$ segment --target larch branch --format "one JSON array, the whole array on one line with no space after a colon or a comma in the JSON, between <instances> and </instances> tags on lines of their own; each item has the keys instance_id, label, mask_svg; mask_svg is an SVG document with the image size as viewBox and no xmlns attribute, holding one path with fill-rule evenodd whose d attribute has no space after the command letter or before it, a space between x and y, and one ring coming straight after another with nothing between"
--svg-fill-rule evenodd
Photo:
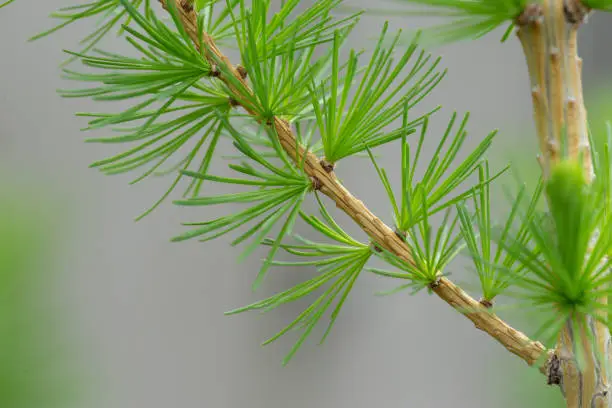
<instances>
[{"instance_id":1,"label":"larch branch","mask_svg":"<svg viewBox=\"0 0 612 408\"><path fill-rule=\"evenodd\" d=\"M273 125L283 148L294 161L304 163L304 169L308 176L315 181L318 189L359 225L364 232L378 245L409 263L414 263L410 250L404 241L387 225L346 189L336 177L333 171L319 158L299 145L289 123L279 118L275 118ZM530 340L526 335L510 326L469 295L447 278L443 277L431 284L432 291L451 306L472 321L477 328L485 332L495 339L508 350L521 358L530 365L547 360L546 348L539 342ZM206 46L206 51L215 54L208 57L211 62L220 61L226 64L230 73L245 85L245 89L249 89L244 76L217 47L213 38L206 33L198 33L197 14L188 0L158 0L167 9L167 1L174 1L179 12L182 23L186 31L197 46L201 37ZM540 371L545 371L543 364Z\"/></svg>"}]
</instances>

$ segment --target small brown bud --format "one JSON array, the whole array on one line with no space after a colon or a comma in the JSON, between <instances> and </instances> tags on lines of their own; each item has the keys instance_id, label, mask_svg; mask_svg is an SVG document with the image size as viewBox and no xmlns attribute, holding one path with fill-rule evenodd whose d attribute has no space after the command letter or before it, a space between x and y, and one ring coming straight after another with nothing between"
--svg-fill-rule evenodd
<instances>
[{"instance_id":1,"label":"small brown bud","mask_svg":"<svg viewBox=\"0 0 612 408\"><path fill-rule=\"evenodd\" d=\"M483 298L479 300L479 302L480 304L487 309L491 309L493 306L493 301L485 298Z\"/></svg>"},{"instance_id":2,"label":"small brown bud","mask_svg":"<svg viewBox=\"0 0 612 408\"><path fill-rule=\"evenodd\" d=\"M321 189L322 185L321 181L316 177L314 176L310 176L310 180L312 185L312 189L313 191L317 191Z\"/></svg>"},{"instance_id":3,"label":"small brown bud","mask_svg":"<svg viewBox=\"0 0 612 408\"><path fill-rule=\"evenodd\" d=\"M370 244L370 248L374 251L378 253L382 253L383 251L383 249L375 242L371 242Z\"/></svg>"},{"instance_id":4,"label":"small brown bud","mask_svg":"<svg viewBox=\"0 0 612 408\"><path fill-rule=\"evenodd\" d=\"M547 377L547 385L559 385L562 381L562 377L561 362L559 358L556 354L552 354L549 358L549 360L546 365Z\"/></svg>"},{"instance_id":5,"label":"small brown bud","mask_svg":"<svg viewBox=\"0 0 612 408\"><path fill-rule=\"evenodd\" d=\"M219 78L221 75L221 73L217 65L215 64L214 63L211 67L211 69L210 76L212 77Z\"/></svg>"},{"instance_id":6,"label":"small brown bud","mask_svg":"<svg viewBox=\"0 0 612 408\"><path fill-rule=\"evenodd\" d=\"M328 173L329 173L333 172L335 168L335 164L328 161L324 159L323 158L320 162L321 167Z\"/></svg>"},{"instance_id":7,"label":"small brown bud","mask_svg":"<svg viewBox=\"0 0 612 408\"><path fill-rule=\"evenodd\" d=\"M184 11L189 12L193 11L194 9L193 0L181 0L180 3L181 6Z\"/></svg>"},{"instance_id":8,"label":"small brown bud","mask_svg":"<svg viewBox=\"0 0 612 408\"><path fill-rule=\"evenodd\" d=\"M526 26L535 22L540 19L543 15L543 7L539 4L529 4L523 11L516 19L516 24L520 26Z\"/></svg>"},{"instance_id":9,"label":"small brown bud","mask_svg":"<svg viewBox=\"0 0 612 408\"><path fill-rule=\"evenodd\" d=\"M437 277L434 281L429 284L429 288L433 290L440 286L441 282L441 278L439 277Z\"/></svg>"},{"instance_id":10,"label":"small brown bud","mask_svg":"<svg viewBox=\"0 0 612 408\"><path fill-rule=\"evenodd\" d=\"M406 232L401 230L398 228L396 228L394 232L402 241L406 241L407 235L407 233Z\"/></svg>"},{"instance_id":11,"label":"small brown bud","mask_svg":"<svg viewBox=\"0 0 612 408\"><path fill-rule=\"evenodd\" d=\"M237 65L236 68L236 70L240 76L243 80L247 78L248 74L246 68L241 65Z\"/></svg>"},{"instance_id":12,"label":"small brown bud","mask_svg":"<svg viewBox=\"0 0 612 408\"><path fill-rule=\"evenodd\" d=\"M587 17L591 10L587 7L579 0L565 0L564 5L564 12L566 20L569 24L577 25L581 24L585 22Z\"/></svg>"}]
</instances>

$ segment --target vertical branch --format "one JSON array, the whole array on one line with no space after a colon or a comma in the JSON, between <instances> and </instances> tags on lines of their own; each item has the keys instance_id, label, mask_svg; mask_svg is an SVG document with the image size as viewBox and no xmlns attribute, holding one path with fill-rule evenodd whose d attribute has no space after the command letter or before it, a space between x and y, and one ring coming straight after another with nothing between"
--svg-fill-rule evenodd
<instances>
[{"instance_id":1,"label":"vertical branch","mask_svg":"<svg viewBox=\"0 0 612 408\"><path fill-rule=\"evenodd\" d=\"M520 28L517 34L523 48L526 57L529 74L533 107L533 113L541 154L538 158L545 176L548 176L551 164L558 160L558 146L552 125L549 102L549 82L547 78L548 65L545 37L545 28L543 19L544 7L538 4L534 4L527 7L523 14L519 19Z\"/></svg>"},{"instance_id":2,"label":"vertical branch","mask_svg":"<svg viewBox=\"0 0 612 408\"><path fill-rule=\"evenodd\" d=\"M541 4L529 6L518 21L520 27L518 33L525 55L530 75L536 127L541 153L540 160L545 178L549 177L552 166L561 159L582 160L585 177L590 181L594 178L582 86L582 62L578 55L577 42L578 31L589 11L577 0L543 0ZM610 334L607 326L598 321L595 316L577 315L567 322L559 337L555 353L559 363L554 369L558 372L548 374L552 382L560 385L568 408L591 407L608 407L612 402L608 392L609 386L608 369Z\"/></svg>"},{"instance_id":3,"label":"vertical branch","mask_svg":"<svg viewBox=\"0 0 612 408\"><path fill-rule=\"evenodd\" d=\"M562 133L567 122L564 115L566 112L567 94L566 84L567 86L567 63L566 32L566 24L564 16L562 0L544 0L544 9L546 58L548 58L548 98L551 109L550 116L552 127L551 142L554 144L557 151L561 148L566 152L568 139L563 140Z\"/></svg>"}]
</instances>

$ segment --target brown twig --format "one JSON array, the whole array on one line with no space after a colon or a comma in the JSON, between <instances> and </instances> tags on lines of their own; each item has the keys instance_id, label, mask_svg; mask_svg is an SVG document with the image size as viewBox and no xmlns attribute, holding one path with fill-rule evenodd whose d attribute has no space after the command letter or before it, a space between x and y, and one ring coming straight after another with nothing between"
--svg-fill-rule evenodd
<instances>
[{"instance_id":1,"label":"brown twig","mask_svg":"<svg viewBox=\"0 0 612 408\"><path fill-rule=\"evenodd\" d=\"M333 201L344 212L358 224L377 246L389 251L400 258L410 263L414 262L408 247L398 234L375 215L358 199L351 194L337 179L332 167L312 153L306 151L296 143L296 138L291 129L289 123L276 117L273 124L280 143L289 156L297 162L304 163L304 170L310 178L317 181L316 188ZM505 348L531 365L543 357L546 350L541 343L529 339L522 333L513 328L499 318L445 277L440 277L431 288L433 292L474 323L477 328L485 332L502 344ZM212 61L219 60L226 64L230 73L245 85L245 89L249 89L245 78L239 71L218 48L213 39L206 33L201 33L207 52L214 53L208 58ZM180 17L185 29L197 46L200 38L197 28L197 16L193 9L181 7L181 0L168 0L176 3L180 13ZM159 0L163 6L167 7L166 0ZM234 100L241 100L237 95Z\"/></svg>"}]
</instances>

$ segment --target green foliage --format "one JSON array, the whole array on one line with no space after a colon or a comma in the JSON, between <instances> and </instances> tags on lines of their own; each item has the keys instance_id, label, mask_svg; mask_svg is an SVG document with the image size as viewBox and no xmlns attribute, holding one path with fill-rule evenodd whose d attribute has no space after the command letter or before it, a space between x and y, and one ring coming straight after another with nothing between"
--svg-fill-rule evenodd
<instances>
[{"instance_id":1,"label":"green foliage","mask_svg":"<svg viewBox=\"0 0 612 408\"><path fill-rule=\"evenodd\" d=\"M249 40L255 42L259 49L267 48L269 53L261 53L269 58L293 50L309 49L315 45L326 43L334 39L334 32L350 30L355 23L357 18L362 13L357 13L341 19L337 19L332 16L332 12L339 6L342 0L320 0L300 13L295 13L301 0L285 0L277 12L271 13L271 0L265 0L253 2L249 10L244 0L240 0L241 12L241 21L251 26L250 30L251 36ZM238 36L245 33L244 27L241 31L237 30ZM243 35L242 41L246 40Z\"/></svg>"},{"instance_id":2,"label":"green foliage","mask_svg":"<svg viewBox=\"0 0 612 408\"><path fill-rule=\"evenodd\" d=\"M224 2L204 0L196 3L196 8L198 11L199 23L202 28L202 31L207 33L218 45L227 44L233 44L234 36L234 25L231 18L232 12L241 0L227 0ZM217 5L221 2L221 6Z\"/></svg>"},{"instance_id":3,"label":"green foliage","mask_svg":"<svg viewBox=\"0 0 612 408\"><path fill-rule=\"evenodd\" d=\"M237 245L249 239L253 240L243 253L243 258L252 253L277 224L282 224L280 231L275 239L254 283L254 289L260 285L278 250L284 237L289 234L306 195L312 188L312 183L304 174L301 168L292 165L276 139L275 133L269 128L261 130L268 132L277 156L283 158L281 166L274 164L254 149L240 133L228 123L226 118L220 118L223 124L233 137L235 147L247 158L238 165L230 164L230 168L240 174L244 178L228 178L199 173L185 172L182 173L198 179L219 183L232 184L251 187L251 191L206 197L200 196L175 202L176 204L186 206L201 206L237 204L251 205L245 210L205 222L184 224L198 228L173 239L179 241L197 237L202 241L216 238L252 222L256 222L253 226L233 241L231 245Z\"/></svg>"},{"instance_id":4,"label":"green foliage","mask_svg":"<svg viewBox=\"0 0 612 408\"><path fill-rule=\"evenodd\" d=\"M315 277L267 299L229 313L270 309L319 293L311 305L268 343L297 328L302 332L284 363L289 361L327 311L332 310L326 337L362 270L405 281L394 292L409 288L416 292L436 282L463 246L467 246L486 301L503 294L514 296L534 310L559 310L542 324L540 332L548 342L570 317L589 315L607 322L601 300L610 295L607 257L611 251L610 216L612 172L610 142L593 158L597 176L593 185L586 184L579 163L564 161L553 170L550 180L540 185L531 197L521 187L504 222L498 227L492 215L490 184L502 173L491 175L484 158L496 132L491 133L461 160L457 159L467 138L467 114L460 122L454 113L426 166L422 164L432 110L420 116L411 113L446 75L438 70L439 61L419 48L423 37L417 36L402 50L401 32L389 37L387 23L364 65L364 51L351 49L345 57L342 49L359 20L360 13L338 18L342 0L318 0L303 8L298 0L283 1L201 0L194 2L198 16L195 43L184 28L174 1L167 2L172 24L163 23L149 0L94 0L53 13L61 24L35 37L39 38L81 19L96 18L100 22L94 32L82 41L83 50L68 53L84 65L83 71L64 68L65 78L89 85L81 89L60 91L62 96L132 104L118 113L80 113L89 120L86 130L111 130L113 135L88 139L95 142L129 145L125 150L91 165L110 175L140 171L133 184L151 176L170 174L174 178L169 188L145 215L167 198L185 178L189 183L177 205L199 208L222 204L228 215L199 222L186 223L191 229L173 240L199 239L204 242L240 230L231 245L246 244L241 258L247 257L263 244L269 251L252 286L258 287L272 266L314 266L319 271ZM301 207L318 185L305 171L303 157L294 162L281 147L275 125L285 120L297 136L295 149L319 153L330 163L368 152L390 202L398 235L404 239L413 259L409 262L377 246L364 244L348 236L319 201L321 218L305 215ZM506 39L527 0L406 0L421 9L408 14L448 17L447 23L428 31L440 42L478 38L507 23ZM375 161L372 148L393 142L401 144L401 185L394 191L385 170ZM231 139L236 153L227 158L234 177L211 175L210 168L221 138ZM94 48L97 43L120 24L119 31L135 52L131 57ZM218 44L237 45L243 77L205 40L204 32ZM294 224L300 220L332 242L316 242L294 235ZM203 192L203 183L232 185L242 191L218 195ZM373 254L393 268L367 268ZM588 7L610 9L610 1L584 1ZM543 193L549 201L549 212L541 211L538 204ZM281 261L277 257L282 251L298 259ZM439 227L431 220L436 214L442 217ZM407 136L419 132L414 144ZM422 175L417 175L417 167L426 167ZM13 2L0 0L0 8Z\"/></svg>"},{"instance_id":5,"label":"green foliage","mask_svg":"<svg viewBox=\"0 0 612 408\"><path fill-rule=\"evenodd\" d=\"M2 3L0 3L0 8L4 7L14 2L16 0L7 0Z\"/></svg>"},{"instance_id":6,"label":"green foliage","mask_svg":"<svg viewBox=\"0 0 612 408\"><path fill-rule=\"evenodd\" d=\"M101 71L100 73L78 72L71 69L64 69L65 77L71 80L100 85L76 90L62 90L61 95L65 97L88 97L100 101L133 101L134 106L115 114L80 113L91 118L88 130L112 127L117 136L88 139L93 142L135 145L124 152L91 164L107 174L118 174L146 168L132 183L136 183L151 175L167 174L167 171L158 171L161 166L173 160L178 163L170 166L172 174L176 168L183 170L190 169L205 173L210 163L221 132L216 112L229 110L229 96L215 83L210 81L211 67L209 63L195 47L179 22L176 10L171 5L170 9L178 30L177 34L157 18L150 8L145 8L145 14L139 13L129 2L122 0L126 11L140 29L125 27L127 40L139 54L138 58L101 51L88 55L73 53L87 67ZM173 190L182 178L182 174L178 173L170 187L158 202L138 218L145 216L164 200ZM198 193L199 182L189 184L186 193ZM156 105L160 106L152 110L147 110ZM188 153L182 153L186 147Z\"/></svg>"},{"instance_id":7,"label":"green foliage","mask_svg":"<svg viewBox=\"0 0 612 408\"><path fill-rule=\"evenodd\" d=\"M515 257L503 250L509 245L510 235L514 228L518 229L512 238L521 245L526 245L529 239L528 226L526 222L532 219L538 207L542 193L543 183L539 183L528 204L524 214L520 214L526 198L526 189L524 185L512 200L511 210L500 229L492 219L492 213L494 209L491 201L490 184L486 182L490 178L488 163L479 168L480 187L472 198L473 208L473 214L469 211L466 205L462 203L457 206L461 222L461 229L463 237L479 278L484 300L492 301L506 290L516 279L520 279L524 272L524 266L518 265ZM511 275L499 269L512 270ZM497 248L492 247L497 242Z\"/></svg>"},{"instance_id":8,"label":"green foliage","mask_svg":"<svg viewBox=\"0 0 612 408\"><path fill-rule=\"evenodd\" d=\"M612 208L612 122L608 120L610 101L610 89L606 85L598 89L598 94L592 104L589 104L589 115L590 143L594 148L592 153L593 165L597 182L601 187L603 198L602 206L608 209ZM608 253L612 254L612 247Z\"/></svg>"},{"instance_id":9,"label":"green foliage","mask_svg":"<svg viewBox=\"0 0 612 408\"><path fill-rule=\"evenodd\" d=\"M510 24L501 40L506 41L514 26L513 21L520 15L529 2L525 0L397 0L397 1L416 5L420 9L413 11L396 10L384 12L388 14L403 14L423 16L442 17L450 19L451 21L428 29L425 34L440 43L445 43L462 40L479 38L505 24Z\"/></svg>"},{"instance_id":10,"label":"green foliage","mask_svg":"<svg viewBox=\"0 0 612 408\"><path fill-rule=\"evenodd\" d=\"M425 118L416 147L413 154L406 134L402 135L401 144L401 191L399 204L385 170L378 165L372 154L370 156L387 194L393 210L398 235L403 236L412 254L414 262L408 262L387 251L382 251L381 256L388 263L398 268L401 272L392 272L381 269L371 269L375 273L384 276L408 280L408 283L401 285L390 293L409 288L416 292L436 281L450 261L455 257L463 245L461 234L455 233L460 217L451 215L451 211L455 205L462 202L484 188L501 173L493 177L481 175L479 184L461 192L457 192L481 165L484 155L490 146L496 133L492 132L461 162L447 175L467 137L466 125L469 115L465 115L456 133L452 133L457 117L456 112L452 117L421 179L417 181L416 170L420 159L428 129L429 118ZM432 227L429 217L441 211L445 212L441 227L436 230ZM403 129L408 122L408 110L404 108Z\"/></svg>"},{"instance_id":11,"label":"green foliage","mask_svg":"<svg viewBox=\"0 0 612 408\"><path fill-rule=\"evenodd\" d=\"M434 283L444 274L445 267L452 261L462 248L463 244L461 239L461 235L456 232L459 217L451 215L450 209L445 212L440 228L435 229L432 225L426 212L420 220L406 231L404 239L411 251L413 262L409 262L382 248L379 256L389 264L401 271L397 272L376 268L368 269L377 275L405 280L409 282L401 285L387 294L395 293L407 289L412 289L413 294Z\"/></svg>"},{"instance_id":12,"label":"green foliage","mask_svg":"<svg viewBox=\"0 0 612 408\"><path fill-rule=\"evenodd\" d=\"M592 9L596 9L606 11L612 11L612 0L582 0L582 3L587 7Z\"/></svg>"},{"instance_id":13,"label":"green foliage","mask_svg":"<svg viewBox=\"0 0 612 408\"><path fill-rule=\"evenodd\" d=\"M335 302L328 326L320 343L326 339L359 275L372 255L370 246L359 242L349 236L333 219L317 196L323 221L315 216L310 216L301 212L300 216L303 221L332 242L330 243L315 242L295 235L298 244L281 244L282 249L288 253L304 260L300 261L273 261L272 265L285 266L315 266L319 272L317 276L269 298L229 312L226 314L234 314L246 311L258 310L269 311L281 305L304 298L322 290L322 294L291 323L263 344L269 344L294 329L303 331L298 340L285 358L283 363L287 364L313 330L316 325ZM267 240L266 245L275 245L274 241Z\"/></svg>"},{"instance_id":14,"label":"green foliage","mask_svg":"<svg viewBox=\"0 0 612 408\"><path fill-rule=\"evenodd\" d=\"M315 51L322 45L335 38L346 39L357 20L357 14L340 20L333 19L330 14L341 1L335 0L320 0L300 14L292 16L299 0L285 1L280 10L270 18L270 0L254 2L251 10L240 0L240 14L231 13L243 65L249 76L251 91L246 88L245 84L231 75L223 61L218 61L223 76L235 92L235 97L242 106L259 120L270 123L275 116L290 120L303 117L311 112L309 86L313 80L327 82L329 59L324 56L314 60Z\"/></svg>"},{"instance_id":15,"label":"green foliage","mask_svg":"<svg viewBox=\"0 0 612 408\"><path fill-rule=\"evenodd\" d=\"M539 335L547 342L554 341L563 325L570 320L590 315L608 324L605 312L609 306L601 301L610 294L610 275L606 272L610 266L608 254L612 244L610 230L612 220L604 198L610 186L597 180L591 185L587 184L579 162L567 158L553 168L551 175L544 188L551 213L539 213L524 219L529 237L523 240L514 235L502 244L507 252L516 258L517 264L525 272L512 282L520 291L513 295L520 299L532 310L545 310L553 308L558 312L542 323Z\"/></svg>"},{"instance_id":16,"label":"green foliage","mask_svg":"<svg viewBox=\"0 0 612 408\"><path fill-rule=\"evenodd\" d=\"M95 30L80 41L82 48L79 53L84 54L91 50L108 34L119 24L123 23L125 25L129 24L130 18L128 11L124 6L128 1L118 0L94 0L86 3L62 8L51 14L51 18L62 21L52 28L38 34L31 38L32 41L45 37L75 22L85 19L97 19L97 25ZM150 0L129 0L129 3L132 7L137 8L146 3L148 8Z\"/></svg>"},{"instance_id":17,"label":"green foliage","mask_svg":"<svg viewBox=\"0 0 612 408\"><path fill-rule=\"evenodd\" d=\"M384 46L388 26L385 25L372 56L350 101L351 84L357 81L359 75L357 54L352 50L346 68L341 74L340 54L340 40L337 35L333 44L331 91L326 98L327 84L320 84L312 90L312 103L323 143L326 161L333 163L343 158L392 141L412 132L424 121L424 116L403 124L402 128L389 132L384 129L401 116L403 111L411 109L434 89L443 77L443 73L435 72L439 59L430 64L430 56L421 51L411 65L410 60L416 54L417 48L416 40L406 50L396 62L393 57L400 35L396 35L388 47Z\"/></svg>"},{"instance_id":18,"label":"green foliage","mask_svg":"<svg viewBox=\"0 0 612 408\"><path fill-rule=\"evenodd\" d=\"M412 150L407 140L407 134L401 135L401 176L401 188L399 205L385 170L378 165L371 154L371 157L392 206L397 230L401 232L407 231L426 216L430 216L446 209L470 197L481 186L489 183L499 175L481 181L480 185L468 189L460 193L458 191L478 168L492 142L497 132L491 133L462 161L451 172L450 170L468 135L466 128L469 115L465 115L457 131L452 133L457 117L455 112L451 118L445 132L432 156L422 177L417 181L416 170L420 162L423 146L428 130L429 119L425 117L421 130L420 135L416 148ZM407 107L404 111L402 129L409 129ZM450 140L450 146L446 145Z\"/></svg>"},{"instance_id":19,"label":"green foliage","mask_svg":"<svg viewBox=\"0 0 612 408\"><path fill-rule=\"evenodd\" d=\"M274 13L271 0L253 2L250 6L243 0L197 1L199 42L194 45L181 23L174 2L167 3L173 25L164 24L146 0L139 12L140 1L99 2L98 7L119 7L126 40L137 53L131 57L100 50L69 53L82 62L87 70L63 69L68 79L94 85L83 89L60 91L64 97L87 97L101 101L124 101L133 105L119 113L80 113L89 119L87 130L111 129L115 135L88 139L92 142L130 144L128 149L91 165L110 175L141 170L134 183L154 175L174 174L174 181L156 204L140 217L144 216L168 197L186 176L190 181L178 205L194 207L220 205L230 209L227 215L207 221L185 223L193 229L173 239L179 241L195 238L206 241L240 230L232 245L246 244L241 260L264 244L270 249L252 286L259 287L271 265L314 265L320 272L315 278L266 300L239 310L269 309L303 297L325 286L324 293L279 336L298 326L304 331L286 361L290 359L334 301L330 330L355 281L372 255L371 247L349 238L321 205L324 222L301 213L302 204L314 187L299 161L294 164L281 147L272 122L278 119L289 120L297 136L296 146L323 153L329 162L366 152L380 145L402 139L402 186L400 207L396 203L383 169L375 163L393 206L397 224L414 254L414 263L407 263L384 251L378 254L401 272L373 270L376 274L407 279L413 287L422 288L436 280L461 247L458 216L450 211L455 204L474 194L478 186L459 193L459 189L476 170L493 137L493 133L451 171L466 137L466 118L453 134L455 114L422 179L417 183L415 175L431 112L408 121L412 109L437 86L446 73L438 71L439 61L418 48L418 37L405 49L400 51L400 32L389 40L387 24L366 64L361 66L361 52L352 50L345 59L340 50L358 21L359 13L340 18L333 16L342 0L321 0L298 10L299 0L284 1ZM247 79L235 78L229 66L203 40L203 31L217 42L236 43ZM228 167L238 175L226 178L208 173L217 144L228 135L237 152ZM332 240L334 244L317 243L297 237L300 246L286 243L300 214L305 223ZM202 195L203 183L235 185L245 191L219 195ZM422 126L415 157L411 157L407 137ZM280 250L309 260L282 262L275 259ZM444 225L434 229L428 217L445 210ZM97 14L97 7L80 14L73 9L74 19ZM249 113L249 118L231 111L238 106ZM399 118L403 120L399 128L387 130Z\"/></svg>"}]
</instances>

